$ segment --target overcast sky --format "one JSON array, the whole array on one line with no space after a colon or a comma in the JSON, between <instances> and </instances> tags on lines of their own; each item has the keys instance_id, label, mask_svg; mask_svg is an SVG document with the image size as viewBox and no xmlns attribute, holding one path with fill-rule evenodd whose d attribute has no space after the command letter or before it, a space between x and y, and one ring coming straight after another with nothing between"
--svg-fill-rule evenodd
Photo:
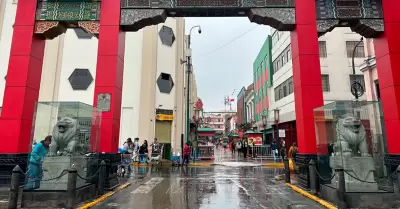
<instances>
[{"instance_id":1,"label":"overcast sky","mask_svg":"<svg viewBox=\"0 0 400 209\"><path fill-rule=\"evenodd\" d=\"M229 95L231 98L235 98L235 102L232 104L232 108L236 110L236 97L240 90L244 86L246 87L253 82L252 73L252 64L270 31L270 27L251 23L247 18L185 18L186 28L186 34L188 34L191 27L196 25L200 25L202 29L202 33L198 34L197 29L193 30L191 41L193 66L198 88L198 95L203 101L205 111L216 111L225 109L223 102L225 95Z\"/></svg>"}]
</instances>

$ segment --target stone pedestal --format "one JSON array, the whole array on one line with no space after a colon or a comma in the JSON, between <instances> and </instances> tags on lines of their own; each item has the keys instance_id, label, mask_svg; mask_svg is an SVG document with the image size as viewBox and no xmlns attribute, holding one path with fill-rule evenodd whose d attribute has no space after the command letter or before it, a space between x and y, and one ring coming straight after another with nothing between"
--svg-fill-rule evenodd
<instances>
[{"instance_id":1,"label":"stone pedestal","mask_svg":"<svg viewBox=\"0 0 400 209\"><path fill-rule=\"evenodd\" d=\"M378 183L366 183L369 182L375 182L374 177L375 165L372 157L364 157L342 156L330 156L330 166L333 170L342 167L345 171L345 182L346 192L378 192ZM336 175L332 180L332 185L338 189L338 183L339 177ZM350 173L353 176L359 179L355 179L346 173ZM367 181L368 182L363 182L359 180Z\"/></svg>"},{"instance_id":2,"label":"stone pedestal","mask_svg":"<svg viewBox=\"0 0 400 209\"><path fill-rule=\"evenodd\" d=\"M67 184L68 176L67 174L58 179L53 180L49 181L44 181L42 180L50 179L57 177L63 172L66 173L69 168L73 165L77 170L79 175L86 178L87 170L88 158L84 156L58 156L54 157L45 157L43 164L43 177L39 188L35 190L67 190ZM77 183L76 187L79 188L84 186L88 183L84 180L78 177L77 179Z\"/></svg>"}]
</instances>

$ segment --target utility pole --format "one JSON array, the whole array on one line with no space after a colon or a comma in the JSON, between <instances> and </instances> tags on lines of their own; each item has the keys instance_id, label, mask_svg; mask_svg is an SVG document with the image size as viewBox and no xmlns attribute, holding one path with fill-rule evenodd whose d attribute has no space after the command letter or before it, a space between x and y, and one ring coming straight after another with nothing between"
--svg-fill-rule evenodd
<instances>
[{"instance_id":1,"label":"utility pole","mask_svg":"<svg viewBox=\"0 0 400 209\"><path fill-rule=\"evenodd\" d=\"M187 70L187 97L186 120L186 142L189 142L190 140L190 136L189 138L190 132L190 109L191 111L190 104L190 74L192 69L191 58L192 54L191 56L191 33L194 28L198 28L199 35L201 32L201 28L198 24L197 26L193 26L190 30L188 37L188 41L186 57L187 58L186 62Z\"/></svg>"}]
</instances>

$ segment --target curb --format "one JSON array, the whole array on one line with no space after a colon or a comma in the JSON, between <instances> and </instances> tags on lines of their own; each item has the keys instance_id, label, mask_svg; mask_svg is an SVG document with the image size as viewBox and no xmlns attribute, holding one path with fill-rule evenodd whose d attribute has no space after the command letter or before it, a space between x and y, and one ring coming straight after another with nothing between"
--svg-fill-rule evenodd
<instances>
[{"instance_id":1,"label":"curb","mask_svg":"<svg viewBox=\"0 0 400 209\"><path fill-rule=\"evenodd\" d=\"M336 209L338 208L334 205L324 200L323 200L316 196L311 194L296 186L289 183L285 183L286 186L289 187L295 191L308 198L312 200L329 209Z\"/></svg>"},{"instance_id":2,"label":"curb","mask_svg":"<svg viewBox=\"0 0 400 209\"><path fill-rule=\"evenodd\" d=\"M82 206L81 206L76 209L87 209L93 207L101 202L102 202L108 198L109 197L113 195L123 189L126 188L132 184L128 182L118 187L116 190L108 192L105 194L99 197L92 201L87 203Z\"/></svg>"}]
</instances>

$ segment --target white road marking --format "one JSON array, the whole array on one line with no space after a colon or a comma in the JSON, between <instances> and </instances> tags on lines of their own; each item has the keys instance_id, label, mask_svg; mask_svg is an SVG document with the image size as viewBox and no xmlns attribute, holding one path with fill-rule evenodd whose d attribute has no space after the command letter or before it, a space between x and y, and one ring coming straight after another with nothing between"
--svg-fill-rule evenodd
<instances>
[{"instance_id":1,"label":"white road marking","mask_svg":"<svg viewBox=\"0 0 400 209\"><path fill-rule=\"evenodd\" d=\"M140 193L145 194L149 192L158 184L162 182L164 178L156 177L151 179L143 185L140 186L132 192L131 192L132 194L136 193Z\"/></svg>"},{"instance_id":2,"label":"white road marking","mask_svg":"<svg viewBox=\"0 0 400 209\"><path fill-rule=\"evenodd\" d=\"M7 199L2 199L4 200L0 200L0 203L8 203L10 201Z\"/></svg>"},{"instance_id":3,"label":"white road marking","mask_svg":"<svg viewBox=\"0 0 400 209\"><path fill-rule=\"evenodd\" d=\"M255 198L251 196L248 190L239 182L235 180L231 180L237 187L245 191L246 195L251 198L254 198L255 200ZM260 207L264 209L267 209L267 207L266 207L261 204L259 204Z\"/></svg>"}]
</instances>

